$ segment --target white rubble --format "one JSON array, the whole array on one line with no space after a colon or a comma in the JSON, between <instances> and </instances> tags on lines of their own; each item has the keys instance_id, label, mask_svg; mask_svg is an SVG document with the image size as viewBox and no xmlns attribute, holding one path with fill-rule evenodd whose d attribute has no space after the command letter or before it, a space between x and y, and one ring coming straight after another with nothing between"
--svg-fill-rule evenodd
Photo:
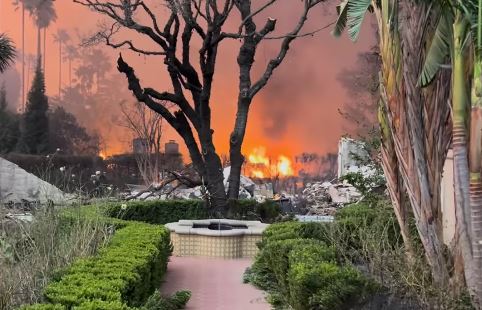
<instances>
[{"instance_id":1,"label":"white rubble","mask_svg":"<svg viewBox=\"0 0 482 310\"><path fill-rule=\"evenodd\" d=\"M57 204L61 204L67 200L67 195L55 186L42 180L34 175L26 171L15 164L0 157L0 202L5 203L14 202L12 203L33 202L37 202L44 204L51 202Z\"/></svg>"},{"instance_id":2,"label":"white rubble","mask_svg":"<svg viewBox=\"0 0 482 310\"><path fill-rule=\"evenodd\" d=\"M126 198L134 197L139 200L166 199L200 199L204 198L206 194L202 186L198 186L193 188L180 187L173 189L172 184L158 190L150 191L149 188L160 188L157 186L153 185L149 187L140 185L135 185L129 184L128 187L129 191L130 191ZM253 195L255 190L256 184L248 177L241 175L239 197L242 199L250 199L254 197ZM226 167L223 172L225 189L227 190L229 185L228 179L230 171L230 167Z\"/></svg>"},{"instance_id":3,"label":"white rubble","mask_svg":"<svg viewBox=\"0 0 482 310\"><path fill-rule=\"evenodd\" d=\"M309 207L309 214L314 215L334 215L338 209L346 204L358 201L363 196L354 187L346 183L338 183L334 184L330 182L316 182L312 183L308 183L305 189L303 190L302 195L308 203Z\"/></svg>"}]
</instances>

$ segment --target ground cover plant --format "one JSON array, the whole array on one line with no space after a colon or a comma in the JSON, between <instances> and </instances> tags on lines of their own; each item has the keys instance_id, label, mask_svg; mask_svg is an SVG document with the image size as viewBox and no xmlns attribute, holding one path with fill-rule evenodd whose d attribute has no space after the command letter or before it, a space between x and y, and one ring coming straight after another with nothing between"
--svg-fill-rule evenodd
<instances>
[{"instance_id":1,"label":"ground cover plant","mask_svg":"<svg viewBox=\"0 0 482 310\"><path fill-rule=\"evenodd\" d=\"M34 213L34 221L30 223L18 221L0 221L0 309L13 309L22 304L35 303L41 299L43 289L52 278L56 277L61 270L78 258L90 256L94 254L109 241L112 233L111 226L104 222L99 221L94 217L89 219L77 220L73 217L67 222L56 210L44 209ZM5 217L0 213L0 219Z\"/></svg>"}]
</instances>

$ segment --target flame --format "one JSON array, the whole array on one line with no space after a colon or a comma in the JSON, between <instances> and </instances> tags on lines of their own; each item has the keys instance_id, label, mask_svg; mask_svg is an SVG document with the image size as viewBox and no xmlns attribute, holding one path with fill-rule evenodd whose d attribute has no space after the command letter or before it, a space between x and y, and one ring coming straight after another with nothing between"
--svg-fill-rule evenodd
<instances>
[{"instance_id":1,"label":"flame","mask_svg":"<svg viewBox=\"0 0 482 310\"><path fill-rule=\"evenodd\" d=\"M256 149L255 147L250 155L249 153L248 160L251 164L258 164L266 166L269 166L269 159L266 155L266 148L264 147L257 147Z\"/></svg>"},{"instance_id":2,"label":"flame","mask_svg":"<svg viewBox=\"0 0 482 310\"><path fill-rule=\"evenodd\" d=\"M107 158L106 157L105 153L102 151L100 151L98 155L100 157L103 159Z\"/></svg>"},{"instance_id":3,"label":"flame","mask_svg":"<svg viewBox=\"0 0 482 310\"><path fill-rule=\"evenodd\" d=\"M291 164L291 160L287 157L283 155L280 155L278 158L277 169L280 175L283 176L290 176L294 174L294 172Z\"/></svg>"},{"instance_id":4,"label":"flame","mask_svg":"<svg viewBox=\"0 0 482 310\"><path fill-rule=\"evenodd\" d=\"M248 156L248 163L247 167L249 172L248 173L251 177L258 178L265 178L273 176L280 176L284 177L291 176L295 174L295 172L293 168L291 159L287 156L283 155L279 155L276 161L272 161L266 154L266 148L261 146L254 148L252 152Z\"/></svg>"},{"instance_id":5,"label":"flame","mask_svg":"<svg viewBox=\"0 0 482 310\"><path fill-rule=\"evenodd\" d=\"M260 170L255 170L257 169L251 171L251 176L255 178L263 178L265 177L263 172Z\"/></svg>"}]
</instances>

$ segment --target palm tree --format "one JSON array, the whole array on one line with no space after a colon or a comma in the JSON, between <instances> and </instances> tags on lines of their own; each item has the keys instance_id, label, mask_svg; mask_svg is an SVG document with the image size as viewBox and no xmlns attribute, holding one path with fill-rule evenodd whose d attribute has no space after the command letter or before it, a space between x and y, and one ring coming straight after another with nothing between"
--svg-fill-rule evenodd
<instances>
[{"instance_id":1,"label":"palm tree","mask_svg":"<svg viewBox=\"0 0 482 310\"><path fill-rule=\"evenodd\" d=\"M15 58L16 52L11 40L4 34L0 34L0 73L2 73L11 65Z\"/></svg>"},{"instance_id":2,"label":"palm tree","mask_svg":"<svg viewBox=\"0 0 482 310\"><path fill-rule=\"evenodd\" d=\"M73 87L72 86L72 61L79 57L78 49L76 46L69 44L68 44L64 50L64 60L68 60L69 68L69 88Z\"/></svg>"},{"instance_id":3,"label":"palm tree","mask_svg":"<svg viewBox=\"0 0 482 310\"><path fill-rule=\"evenodd\" d=\"M66 43L70 38L69 34L65 30L61 29L58 29L56 34L54 34L54 40L59 46L59 90L58 97L59 95L59 100L61 99L61 95L62 75L62 47L63 43Z\"/></svg>"},{"instance_id":4,"label":"palm tree","mask_svg":"<svg viewBox=\"0 0 482 310\"><path fill-rule=\"evenodd\" d=\"M57 17L54 6L54 0L19 0L24 3L27 10L29 11L30 15L34 20L37 27L37 56L40 60L42 54L41 49L41 29L45 29L49 26L51 22L55 21Z\"/></svg>"},{"instance_id":5,"label":"palm tree","mask_svg":"<svg viewBox=\"0 0 482 310\"><path fill-rule=\"evenodd\" d=\"M414 216L418 232L424 248L427 261L431 267L434 281L439 285L447 286L449 277L448 267L443 255L444 251L440 205L440 187L441 173L450 140L450 128L446 126L450 111L446 104L448 78L444 76L437 78L435 86L422 93L416 85L421 60L415 55L423 55L426 33L432 30L431 24L426 27L407 26L411 25L421 25L430 9L423 1L369 0L344 0L339 7L339 17L334 31L334 35L340 35L346 27L351 40L356 40L366 13L370 11L374 11L378 25L379 41L382 60L380 121L383 137L382 153L383 157L383 165L392 202L401 228L405 235L405 243L409 247L408 216ZM411 212L406 208L404 200L406 191L411 207Z\"/></svg>"},{"instance_id":6,"label":"palm tree","mask_svg":"<svg viewBox=\"0 0 482 310\"><path fill-rule=\"evenodd\" d=\"M21 98L21 110L23 111L25 107L25 89L26 91L25 84L25 32L25 4L23 0L15 0L13 3L16 7L16 9L18 9L20 5L22 11L21 15L21 19L22 27L21 25L22 37L22 86L21 93L22 91Z\"/></svg>"},{"instance_id":7,"label":"palm tree","mask_svg":"<svg viewBox=\"0 0 482 310\"><path fill-rule=\"evenodd\" d=\"M477 304L481 304L482 300L482 246L480 242L482 238L482 187L481 174L482 120L482 90L481 86L482 78L482 0L455 0L444 4L439 14L439 20L436 32L427 55L420 79L420 85L425 86L431 83L433 77L445 63L448 58L452 71L453 141L455 175L457 230L464 263L465 276L469 292ZM467 72L473 71L473 82ZM471 52L474 62L468 61Z\"/></svg>"}]
</instances>

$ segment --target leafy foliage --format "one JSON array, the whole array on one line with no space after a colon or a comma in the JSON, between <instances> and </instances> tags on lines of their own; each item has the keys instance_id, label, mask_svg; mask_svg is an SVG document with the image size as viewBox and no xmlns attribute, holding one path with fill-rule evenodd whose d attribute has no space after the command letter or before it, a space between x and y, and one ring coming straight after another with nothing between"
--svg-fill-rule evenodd
<instances>
[{"instance_id":1,"label":"leafy foliage","mask_svg":"<svg viewBox=\"0 0 482 310\"><path fill-rule=\"evenodd\" d=\"M20 145L20 149L26 153L31 154L44 154L48 152L49 142L49 123L47 114L49 106L48 99L45 93L45 79L41 67L40 58L36 70L34 79L32 83L32 87L28 95L28 100L25 113L23 118L24 124L21 134Z\"/></svg>"},{"instance_id":2,"label":"leafy foliage","mask_svg":"<svg viewBox=\"0 0 482 310\"><path fill-rule=\"evenodd\" d=\"M168 297L163 297L157 290L153 295L152 294L141 309L144 310L172 310L183 309L189 300L191 296L191 291L179 291L175 293Z\"/></svg>"},{"instance_id":3,"label":"leafy foliage","mask_svg":"<svg viewBox=\"0 0 482 310\"><path fill-rule=\"evenodd\" d=\"M270 293L270 302L276 307L289 307L297 310L306 309L344 309L361 302L373 291L374 287L370 281L363 277L359 271L349 266L341 266L338 262L336 249L331 242L330 231L332 225L325 223L311 223L285 222L272 225L265 230L263 241L259 244L260 250L253 265L245 274L245 281L250 283Z\"/></svg>"},{"instance_id":4,"label":"leafy foliage","mask_svg":"<svg viewBox=\"0 0 482 310\"><path fill-rule=\"evenodd\" d=\"M14 59L16 54L15 52L15 48L13 45L12 41L4 34L0 34L0 73L4 72L4 71L10 66Z\"/></svg>"},{"instance_id":5,"label":"leafy foliage","mask_svg":"<svg viewBox=\"0 0 482 310\"><path fill-rule=\"evenodd\" d=\"M44 293L46 300L54 305L60 305L68 309L72 308L77 309L127 309L131 306L140 306L156 288L160 285L161 279L167 268L167 263L171 250L168 231L163 227L131 222L132 223L123 223L124 227L118 230L107 247L100 250L97 256L79 260L72 265L59 280L49 284ZM44 306L34 305L24 309L43 309ZM50 306L45 305L46 309L58 309Z\"/></svg>"},{"instance_id":6,"label":"leafy foliage","mask_svg":"<svg viewBox=\"0 0 482 310\"><path fill-rule=\"evenodd\" d=\"M16 147L20 133L19 128L19 119L17 115L7 110L8 104L6 95L5 83L0 90L0 153L8 153L14 151Z\"/></svg>"},{"instance_id":7,"label":"leafy foliage","mask_svg":"<svg viewBox=\"0 0 482 310\"><path fill-rule=\"evenodd\" d=\"M454 21L454 16L449 10L446 13L441 15L425 61L420 77L419 84L423 87L428 85L432 82L440 68L448 59L449 54L451 53L453 38L453 30L452 26Z\"/></svg>"},{"instance_id":8,"label":"leafy foliage","mask_svg":"<svg viewBox=\"0 0 482 310\"><path fill-rule=\"evenodd\" d=\"M155 224L165 224L171 222L176 222L182 219L197 219L210 217L210 211L202 200L159 200L155 201L134 201L123 204L118 203L110 204L107 208L106 215L126 220L140 221ZM273 202L258 203L253 200L234 200L229 203L228 217L235 219L261 220L267 222L272 222L280 214L279 206Z\"/></svg>"},{"instance_id":9,"label":"leafy foliage","mask_svg":"<svg viewBox=\"0 0 482 310\"><path fill-rule=\"evenodd\" d=\"M59 106L49 113L49 151L54 153L57 148L60 148L63 154L86 155L96 156L99 152L99 137L90 135L89 134L86 129L79 124L75 116L67 111L62 107Z\"/></svg>"}]
</instances>

